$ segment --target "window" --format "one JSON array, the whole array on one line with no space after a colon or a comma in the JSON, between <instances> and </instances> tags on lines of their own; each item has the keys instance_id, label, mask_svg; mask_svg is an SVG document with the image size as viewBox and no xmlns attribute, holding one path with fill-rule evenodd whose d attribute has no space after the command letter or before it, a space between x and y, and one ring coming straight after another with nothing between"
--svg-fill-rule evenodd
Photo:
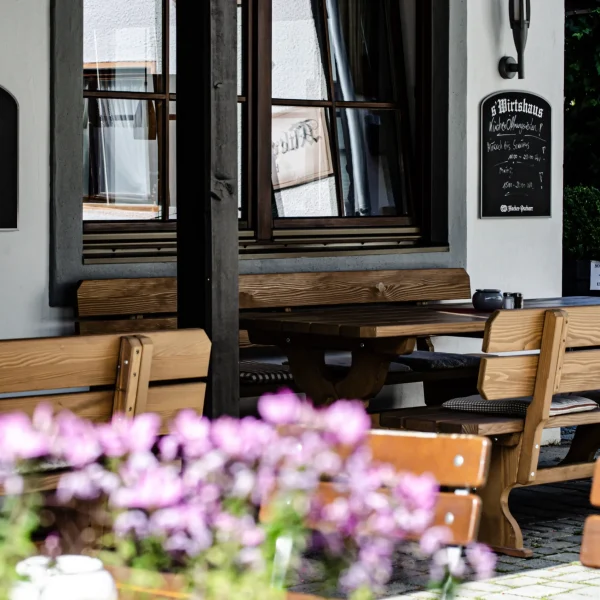
<instances>
[{"instance_id":1,"label":"window","mask_svg":"<svg viewBox=\"0 0 600 600\"><path fill-rule=\"evenodd\" d=\"M430 0L237 0L239 36L238 82L240 166L239 209L242 253L296 248L304 252L359 246L365 250L417 245L423 238L423 216L430 199L425 180L428 166L416 158L423 155L423 141L417 141L427 127L421 106L428 106L428 75L431 67Z\"/></svg>"},{"instance_id":2,"label":"window","mask_svg":"<svg viewBox=\"0 0 600 600\"><path fill-rule=\"evenodd\" d=\"M238 16L239 244L241 259L257 258L397 253L448 250L449 0L230 0ZM52 100L51 305L70 305L75 284L82 279L174 276L176 271L177 183L175 179L176 104L175 53L176 0L77 0L52 3ZM230 41L233 31L228 13L227 22L219 24ZM199 142L207 134L197 130Z\"/></svg>"},{"instance_id":3,"label":"window","mask_svg":"<svg viewBox=\"0 0 600 600\"><path fill-rule=\"evenodd\" d=\"M423 167L415 158L420 132L415 111L427 93L416 73L428 70L423 58L431 41L424 33L428 0L256 0L236 0L238 16L238 44L239 218L242 255L278 251L334 251L359 245L365 250L417 245L423 238L422 212L429 199L420 183ZM175 25L176 0L134 0L124 3L113 0L84 0L84 162L83 185L84 255L88 262L149 256L174 257L176 206L175 155L176 115L175 66Z\"/></svg>"},{"instance_id":4,"label":"window","mask_svg":"<svg viewBox=\"0 0 600 600\"><path fill-rule=\"evenodd\" d=\"M83 127L83 209L84 235L115 231L134 232L144 226L146 231L174 230L176 211L175 150L176 121L175 32L176 0L83 0L83 88L84 104ZM98 235L88 235L95 243L84 244L84 255L89 259L117 253L122 257L143 255L145 243L150 255L170 248L157 249L155 241L136 238L125 239L117 249L112 242L109 248L98 244Z\"/></svg>"}]
</instances>

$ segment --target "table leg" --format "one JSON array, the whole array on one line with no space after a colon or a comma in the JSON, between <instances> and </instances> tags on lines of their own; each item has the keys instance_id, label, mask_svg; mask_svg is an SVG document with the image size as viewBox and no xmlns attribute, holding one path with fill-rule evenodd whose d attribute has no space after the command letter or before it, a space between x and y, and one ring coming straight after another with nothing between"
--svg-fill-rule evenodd
<instances>
[{"instance_id":1,"label":"table leg","mask_svg":"<svg viewBox=\"0 0 600 600\"><path fill-rule=\"evenodd\" d=\"M352 363L350 369L342 378L337 372L326 365L324 349L297 345L288 345L285 349L294 379L299 388L316 405L325 405L341 399L368 401L377 395L384 386L392 359L397 353L378 352L372 348L358 348L352 351ZM407 340L407 348L411 347L413 340Z\"/></svg>"}]
</instances>

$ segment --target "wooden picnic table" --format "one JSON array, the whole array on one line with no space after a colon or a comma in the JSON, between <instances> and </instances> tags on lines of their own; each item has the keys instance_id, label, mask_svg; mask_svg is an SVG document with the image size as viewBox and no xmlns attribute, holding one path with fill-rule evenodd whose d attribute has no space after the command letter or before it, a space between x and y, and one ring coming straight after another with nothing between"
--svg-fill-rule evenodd
<instances>
[{"instance_id":1,"label":"wooden picnic table","mask_svg":"<svg viewBox=\"0 0 600 600\"><path fill-rule=\"evenodd\" d=\"M457 304L439 304L422 306L382 305L366 305L299 310L291 313L260 313L242 314L239 327L248 331L251 343L278 346L288 358L290 368L297 386L317 404L324 404L337 399L354 399L369 400L378 394L385 383L391 362L399 355L413 353L417 337L475 335L483 335L490 313L476 313L470 303ZM600 297L568 297L530 300L525 300L525 308L556 308L574 306L600 305ZM351 367L341 377L339 371L326 366L325 355L328 351L349 351L353 354Z\"/></svg>"}]
</instances>

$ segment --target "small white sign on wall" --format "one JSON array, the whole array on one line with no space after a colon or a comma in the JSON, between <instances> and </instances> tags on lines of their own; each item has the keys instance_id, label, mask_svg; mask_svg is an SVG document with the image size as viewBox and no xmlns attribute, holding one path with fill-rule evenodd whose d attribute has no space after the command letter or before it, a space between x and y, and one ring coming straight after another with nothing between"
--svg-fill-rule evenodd
<instances>
[{"instance_id":1,"label":"small white sign on wall","mask_svg":"<svg viewBox=\"0 0 600 600\"><path fill-rule=\"evenodd\" d=\"M591 261L590 282L590 291L600 291L600 261Z\"/></svg>"}]
</instances>

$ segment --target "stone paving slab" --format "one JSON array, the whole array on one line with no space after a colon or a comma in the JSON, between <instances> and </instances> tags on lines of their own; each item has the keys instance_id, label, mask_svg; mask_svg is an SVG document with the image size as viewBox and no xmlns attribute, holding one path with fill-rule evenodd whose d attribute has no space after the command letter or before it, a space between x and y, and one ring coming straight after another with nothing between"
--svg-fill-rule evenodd
<instances>
[{"instance_id":1,"label":"stone paving slab","mask_svg":"<svg viewBox=\"0 0 600 600\"><path fill-rule=\"evenodd\" d=\"M457 600L477 599L484 600L491 600L498 598L518 600L537 599L561 600L565 598L593 598L600 599L600 571L588 569L579 563L574 563L566 567L558 565L552 568L531 571L523 575L519 574L499 577L483 582L475 582L467 584L461 587L457 596ZM431 594L422 595L423 591L398 597L404 599L429 598Z\"/></svg>"}]
</instances>

